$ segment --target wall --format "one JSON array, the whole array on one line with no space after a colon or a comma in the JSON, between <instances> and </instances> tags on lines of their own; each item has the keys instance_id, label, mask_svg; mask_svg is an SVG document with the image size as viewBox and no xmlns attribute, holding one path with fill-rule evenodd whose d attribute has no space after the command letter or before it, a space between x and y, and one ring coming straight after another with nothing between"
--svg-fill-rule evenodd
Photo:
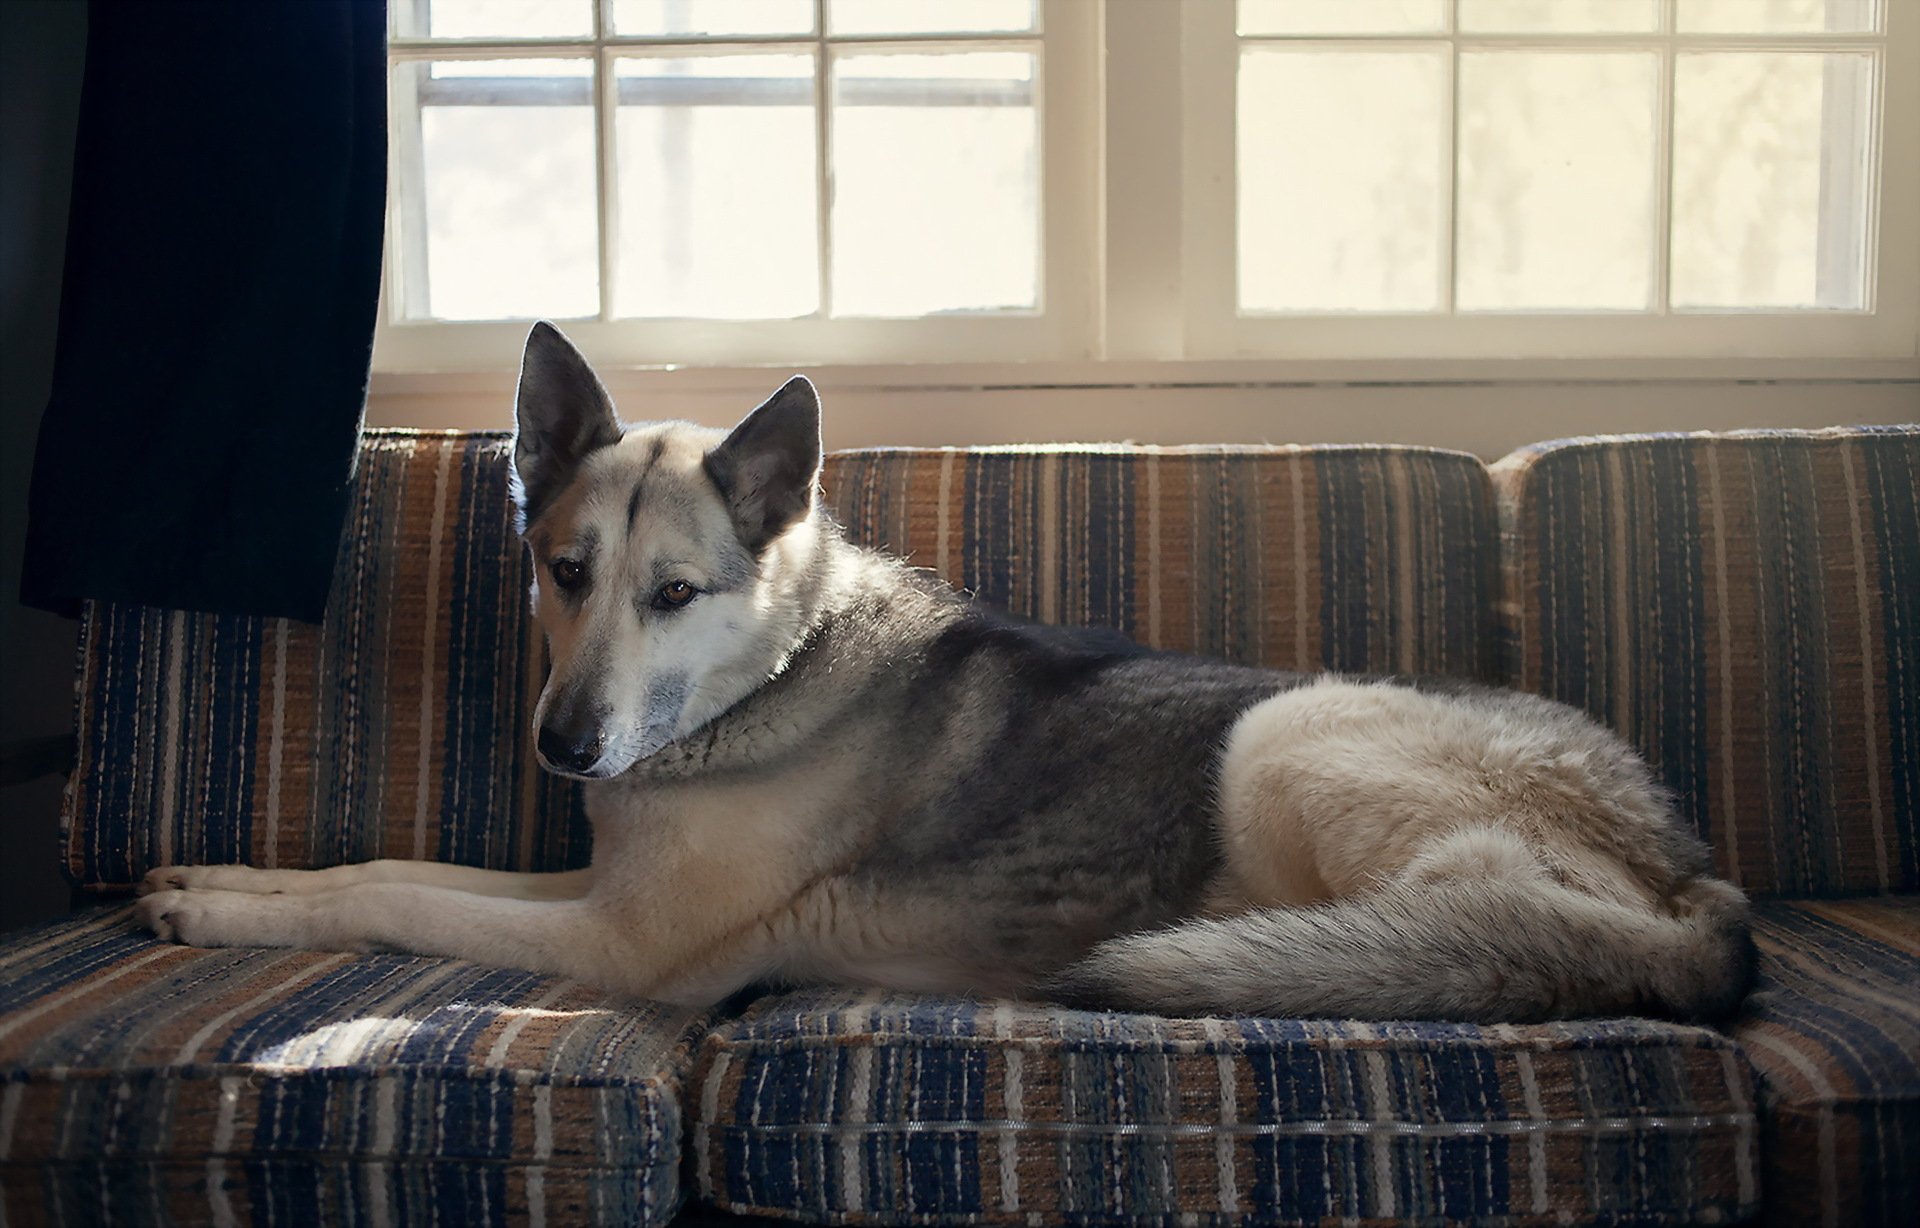
<instances>
[{"instance_id":1,"label":"wall","mask_svg":"<svg viewBox=\"0 0 1920 1228\"><path fill-rule=\"evenodd\" d=\"M1575 364L1552 377L1499 371L1498 364L1373 364L1369 367L1184 364L1032 369L1029 373L961 368L927 374L903 368L825 369L813 373L825 402L828 447L1079 441L1294 443L1401 442L1465 450L1492 460L1525 443L1577 434L1782 427L1920 421L1920 363L1902 362L1809 364L1746 362L1731 370L1700 364L1637 364L1633 376L1605 373L1603 364ZM786 378L782 369L754 371L603 371L624 418L679 418L727 426ZM367 420L373 425L504 429L511 426L512 375L501 374L376 375Z\"/></svg>"},{"instance_id":2,"label":"wall","mask_svg":"<svg viewBox=\"0 0 1920 1228\"><path fill-rule=\"evenodd\" d=\"M28 482L38 422L49 392L72 165L72 151L86 34L86 8L79 0L9 0L0 6L0 742L64 733L71 727L74 623L17 603ZM63 913L69 906L69 889L55 867L60 779L46 778L0 789L0 930Z\"/></svg>"}]
</instances>

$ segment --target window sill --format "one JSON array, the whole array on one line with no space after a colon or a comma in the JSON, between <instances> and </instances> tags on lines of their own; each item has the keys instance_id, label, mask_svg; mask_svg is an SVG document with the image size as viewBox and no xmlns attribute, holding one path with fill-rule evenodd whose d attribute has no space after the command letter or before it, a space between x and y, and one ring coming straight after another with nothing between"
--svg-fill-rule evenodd
<instances>
[{"instance_id":1,"label":"window sill","mask_svg":"<svg viewBox=\"0 0 1920 1228\"><path fill-rule=\"evenodd\" d=\"M797 368L825 389L925 392L1109 389L1165 390L1233 388L1463 386L1623 386L1684 383L1749 384L1920 383L1920 357L1897 359L1494 359L1051 361L1013 363L856 364L605 367L599 373L612 393L657 391L694 394L767 392ZM375 371L370 379L372 396L511 395L516 371L507 367L477 371Z\"/></svg>"}]
</instances>

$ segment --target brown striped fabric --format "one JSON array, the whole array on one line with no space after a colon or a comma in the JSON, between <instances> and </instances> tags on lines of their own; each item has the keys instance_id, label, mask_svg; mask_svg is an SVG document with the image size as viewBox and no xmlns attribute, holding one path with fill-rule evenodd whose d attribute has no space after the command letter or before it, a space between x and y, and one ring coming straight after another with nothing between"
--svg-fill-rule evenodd
<instances>
[{"instance_id":1,"label":"brown striped fabric","mask_svg":"<svg viewBox=\"0 0 1920 1228\"><path fill-rule=\"evenodd\" d=\"M705 1042L689 1090L691 1169L700 1195L734 1212L848 1224L1155 1224L1264 1225L1497 1223L1502 1225L1723 1223L1754 1213L1760 1200L1759 1135L1750 1070L1730 1040L1714 1031L1635 1020L1601 1020L1528 1027L1269 1019L1171 1019L828 988L765 999Z\"/></svg>"},{"instance_id":2,"label":"brown striped fabric","mask_svg":"<svg viewBox=\"0 0 1920 1228\"><path fill-rule=\"evenodd\" d=\"M1483 466L1470 455L1411 447L1050 447L872 450L830 456L823 481L829 501L854 540L902 555L990 602L1043 622L1113 627L1150 646L1279 668L1491 677L1494 666L1489 608L1495 566L1491 496Z\"/></svg>"},{"instance_id":3,"label":"brown striped fabric","mask_svg":"<svg viewBox=\"0 0 1920 1228\"><path fill-rule=\"evenodd\" d=\"M1734 1034L1759 1073L1765 1132L1764 1204L1767 1223L1784 1226L1864 1225L1891 1228L1911 1224L1920 1205L1920 896L1828 901L1775 901L1759 908L1755 937L1761 953L1761 982Z\"/></svg>"},{"instance_id":4,"label":"brown striped fabric","mask_svg":"<svg viewBox=\"0 0 1920 1228\"><path fill-rule=\"evenodd\" d=\"M525 552L513 532L504 435L368 431L325 623L318 625L95 604L85 614L78 705L80 760L67 803L66 868L84 886L122 889L155 864L214 862L304 868L385 857L422 858L510 869L563 869L586 862L589 838L574 789L537 769L528 737L544 656L528 612ZM1041 620L1114 626L1154 645L1278 666L1489 676L1492 666L1493 507L1484 469L1471 456L1410 448L1060 448L853 452L828 458L826 496L855 539L901 552L984 597Z\"/></svg>"},{"instance_id":5,"label":"brown striped fabric","mask_svg":"<svg viewBox=\"0 0 1920 1228\"><path fill-rule=\"evenodd\" d=\"M1920 891L1920 427L1573 440L1535 446L1494 465L1503 540L1502 622L1507 671L1514 684L1580 706L1628 736L1653 761L1714 853L1721 872L1753 893L1796 895Z\"/></svg>"},{"instance_id":6,"label":"brown striped fabric","mask_svg":"<svg viewBox=\"0 0 1920 1228\"><path fill-rule=\"evenodd\" d=\"M0 1223L225 1223L660 1224L679 1206L680 1089L705 1018L685 1009L618 999L573 982L441 959L278 950L201 950L156 941L133 926L130 909L117 907L14 936L0 952Z\"/></svg>"},{"instance_id":7,"label":"brown striped fabric","mask_svg":"<svg viewBox=\"0 0 1920 1228\"><path fill-rule=\"evenodd\" d=\"M81 753L67 801L67 868L76 881L91 888L126 886L155 864L220 863L305 868L386 857L444 860L500 868L563 868L586 864L588 835L574 789L537 769L528 732L544 665L526 608L529 573L511 522L507 443L503 435L368 431L324 624L92 604L83 621L77 726Z\"/></svg>"}]
</instances>

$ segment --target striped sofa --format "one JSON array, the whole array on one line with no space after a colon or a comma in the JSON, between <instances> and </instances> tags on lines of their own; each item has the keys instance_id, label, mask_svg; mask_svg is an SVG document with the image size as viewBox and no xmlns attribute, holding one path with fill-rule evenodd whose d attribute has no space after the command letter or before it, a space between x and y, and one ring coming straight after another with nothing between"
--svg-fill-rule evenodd
<instances>
[{"instance_id":1,"label":"striped sofa","mask_svg":"<svg viewBox=\"0 0 1920 1228\"><path fill-rule=\"evenodd\" d=\"M135 932L121 898L149 866L176 861L314 867L386 855L535 870L584 865L590 837L571 789L535 771L526 741L543 658L525 611L526 564L510 527L505 438L369 430L324 624L96 605L86 611L75 696L80 755L68 792L62 851L67 874L104 900L99 909L0 941L0 1223L659 1223L726 1212L824 1224L1483 1222L1506 1224L1905 1224L1920 1185L1920 427L1573 440L1533 446L1490 467L1467 455L1401 447L893 449L832 456L826 493L856 539L897 550L986 598L1043 620L1111 625L1153 645L1284 667L1459 674L1532 689L1583 707L1632 738L1674 788L1726 874L1759 898L1760 991L1727 1033L1629 1018L1522 1027L1272 1019L1174 1019L828 989L775 995L706 1014L623 1000L568 981L414 956L172 947Z\"/></svg>"}]
</instances>

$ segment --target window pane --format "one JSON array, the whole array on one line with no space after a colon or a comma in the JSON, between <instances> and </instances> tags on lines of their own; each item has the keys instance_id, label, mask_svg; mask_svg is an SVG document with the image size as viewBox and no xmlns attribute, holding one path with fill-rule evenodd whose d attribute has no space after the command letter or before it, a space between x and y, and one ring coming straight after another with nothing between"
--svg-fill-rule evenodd
<instances>
[{"instance_id":1,"label":"window pane","mask_svg":"<svg viewBox=\"0 0 1920 1228\"><path fill-rule=\"evenodd\" d=\"M1251 47L1241 57L1237 130L1239 303L1243 310L1431 310L1440 306L1448 51L1440 46L1420 50L1359 52Z\"/></svg>"},{"instance_id":2,"label":"window pane","mask_svg":"<svg viewBox=\"0 0 1920 1228\"><path fill-rule=\"evenodd\" d=\"M1681 32L1738 33L1773 33L1868 32L1879 29L1880 7L1878 0L1677 0L1676 27Z\"/></svg>"},{"instance_id":3,"label":"window pane","mask_svg":"<svg viewBox=\"0 0 1920 1228\"><path fill-rule=\"evenodd\" d=\"M592 0L427 0L412 4L394 3L395 32L403 36L447 38L532 38L588 36L592 33Z\"/></svg>"},{"instance_id":4,"label":"window pane","mask_svg":"<svg viewBox=\"0 0 1920 1228\"><path fill-rule=\"evenodd\" d=\"M615 32L628 36L704 36L806 34L813 32L814 8L812 0L610 0Z\"/></svg>"},{"instance_id":5,"label":"window pane","mask_svg":"<svg viewBox=\"0 0 1920 1228\"><path fill-rule=\"evenodd\" d=\"M833 79L833 302L835 315L904 316L949 311L1034 308L1039 288L1039 187L1036 56L1025 51L930 54L849 54L836 58Z\"/></svg>"},{"instance_id":6,"label":"window pane","mask_svg":"<svg viewBox=\"0 0 1920 1228\"><path fill-rule=\"evenodd\" d=\"M617 121L618 239L613 308L617 315L728 318L774 318L809 314L818 308L817 208L812 55L752 54L623 58L616 62L620 102Z\"/></svg>"},{"instance_id":7,"label":"window pane","mask_svg":"<svg viewBox=\"0 0 1920 1228\"><path fill-rule=\"evenodd\" d=\"M1037 6L1034 0L828 0L828 25L835 35L865 35L931 33L1017 32L1036 29Z\"/></svg>"},{"instance_id":8,"label":"window pane","mask_svg":"<svg viewBox=\"0 0 1920 1228\"><path fill-rule=\"evenodd\" d=\"M427 314L443 319L586 317L599 311L591 62L547 59L441 62L401 65L419 102L422 197L411 210L403 199L403 242L424 243Z\"/></svg>"},{"instance_id":9,"label":"window pane","mask_svg":"<svg viewBox=\"0 0 1920 1228\"><path fill-rule=\"evenodd\" d=\"M1463 52L1461 59L1456 302L1461 309L1645 309L1650 305L1655 208L1655 145L1658 57L1650 53Z\"/></svg>"},{"instance_id":10,"label":"window pane","mask_svg":"<svg viewBox=\"0 0 1920 1228\"><path fill-rule=\"evenodd\" d=\"M1238 30L1241 35L1364 34L1440 32L1445 28L1445 0L1239 0Z\"/></svg>"},{"instance_id":11,"label":"window pane","mask_svg":"<svg viewBox=\"0 0 1920 1228\"><path fill-rule=\"evenodd\" d=\"M1458 21L1463 32L1649 32L1659 29L1659 0L1458 0Z\"/></svg>"},{"instance_id":12,"label":"window pane","mask_svg":"<svg viewBox=\"0 0 1920 1228\"><path fill-rule=\"evenodd\" d=\"M1864 306L1868 190L1868 137L1873 61L1863 54L1771 53L1685 53L1676 61L1672 297L1682 307L1814 307L1856 309Z\"/></svg>"}]
</instances>

